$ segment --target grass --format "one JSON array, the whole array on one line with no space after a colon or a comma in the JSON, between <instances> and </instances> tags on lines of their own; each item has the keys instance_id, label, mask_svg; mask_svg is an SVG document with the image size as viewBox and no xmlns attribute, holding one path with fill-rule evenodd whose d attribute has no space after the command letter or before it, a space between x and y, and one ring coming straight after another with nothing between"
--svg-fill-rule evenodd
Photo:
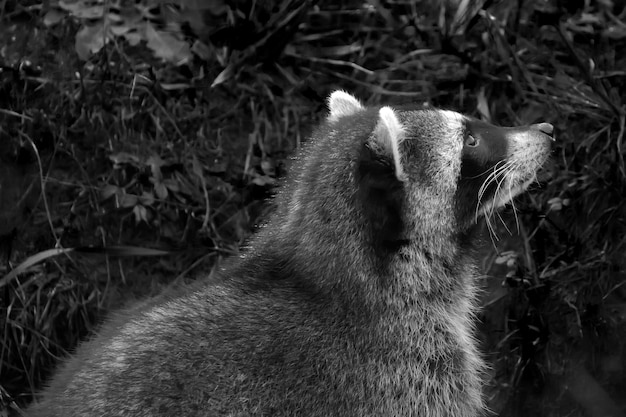
<instances>
[{"instance_id":1,"label":"grass","mask_svg":"<svg viewBox=\"0 0 626 417\"><path fill-rule=\"evenodd\" d=\"M348 2L340 8L332 1L309 2L280 0L264 3L235 2L224 10L209 10L185 37L200 56L180 66L162 62L155 48L115 38L86 61L80 61L74 48L81 22L65 16L62 24L44 26L46 11L36 2L3 1L0 11L0 121L0 222L2 271L0 281L0 402L9 414L24 406L60 359L95 328L109 310L159 292L171 283L209 276L222 257L234 254L269 209L277 180L285 174L288 157L324 113L324 97L335 88L343 88L371 103L415 101L455 109L498 124L515 125L547 121L555 126L557 140L551 164L532 191L517 202L517 220L509 210L496 225L498 241L486 243L481 255L485 289L480 336L492 367L487 395L491 406L500 416L605 415L624 408L626 310L625 213L626 171L624 156L626 81L626 11L617 3L592 1L585 5L542 2L459 2L461 11L442 10L439 2ZM42 258L16 273L10 272L32 255ZM64 253L54 257L43 251L55 248ZM154 248L167 255L149 256Z\"/></svg>"}]
</instances>

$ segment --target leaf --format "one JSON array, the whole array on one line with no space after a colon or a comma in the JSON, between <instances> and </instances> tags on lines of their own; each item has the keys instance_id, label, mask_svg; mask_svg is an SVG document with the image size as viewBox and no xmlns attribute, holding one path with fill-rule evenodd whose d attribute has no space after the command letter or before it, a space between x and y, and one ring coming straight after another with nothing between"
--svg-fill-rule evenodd
<instances>
[{"instance_id":1,"label":"leaf","mask_svg":"<svg viewBox=\"0 0 626 417\"><path fill-rule=\"evenodd\" d=\"M146 164L151 166L152 167L157 167L159 168L165 165L165 161L158 155L154 154L150 156L146 162Z\"/></svg>"},{"instance_id":2,"label":"leaf","mask_svg":"<svg viewBox=\"0 0 626 417\"><path fill-rule=\"evenodd\" d=\"M133 209L133 214L134 212L135 216L136 223L140 223L142 221L148 223L148 215L147 210L144 206L140 205L136 205Z\"/></svg>"},{"instance_id":3,"label":"leaf","mask_svg":"<svg viewBox=\"0 0 626 417\"><path fill-rule=\"evenodd\" d=\"M182 64L191 59L191 55L190 48L187 42L178 39L170 33L155 30L153 24L147 23L145 27L147 46L153 51L155 56L169 62L177 64Z\"/></svg>"},{"instance_id":4,"label":"leaf","mask_svg":"<svg viewBox=\"0 0 626 417\"><path fill-rule=\"evenodd\" d=\"M132 29L134 29L123 22L122 23L116 24L110 24L109 26L111 33L115 36L122 36L126 34L132 30Z\"/></svg>"},{"instance_id":5,"label":"leaf","mask_svg":"<svg viewBox=\"0 0 626 417\"><path fill-rule=\"evenodd\" d=\"M610 39L616 40L620 40L626 38L626 26L622 25L612 25L604 30L602 33L602 37L603 36Z\"/></svg>"},{"instance_id":6,"label":"leaf","mask_svg":"<svg viewBox=\"0 0 626 417\"><path fill-rule=\"evenodd\" d=\"M140 197L139 200L140 203L145 206L150 206L154 204L155 200L154 194L151 192L144 191Z\"/></svg>"},{"instance_id":7,"label":"leaf","mask_svg":"<svg viewBox=\"0 0 626 417\"><path fill-rule=\"evenodd\" d=\"M351 44L323 48L320 48L320 53L324 56L343 56L359 52L363 50L363 46L356 42Z\"/></svg>"},{"instance_id":8,"label":"leaf","mask_svg":"<svg viewBox=\"0 0 626 417\"><path fill-rule=\"evenodd\" d=\"M68 253L74 250L71 248L56 248L43 251L29 257L12 270L0 280L0 289L4 286L17 276L27 271L31 267L49 258L62 254Z\"/></svg>"},{"instance_id":9,"label":"leaf","mask_svg":"<svg viewBox=\"0 0 626 417\"><path fill-rule=\"evenodd\" d=\"M140 34L135 30L130 31L123 34L122 35L127 42L132 46L136 46L141 42L142 38Z\"/></svg>"},{"instance_id":10,"label":"leaf","mask_svg":"<svg viewBox=\"0 0 626 417\"><path fill-rule=\"evenodd\" d=\"M167 189L171 190L173 192L179 192L180 190L179 184L176 180L169 178L168 178L163 181L163 183Z\"/></svg>"},{"instance_id":11,"label":"leaf","mask_svg":"<svg viewBox=\"0 0 626 417\"><path fill-rule=\"evenodd\" d=\"M69 3L66 1L61 0L59 3L59 7L69 12L74 16L81 19L96 19L104 17L104 4L93 4L87 5L85 1L80 1L72 3Z\"/></svg>"},{"instance_id":12,"label":"leaf","mask_svg":"<svg viewBox=\"0 0 626 417\"><path fill-rule=\"evenodd\" d=\"M132 207L136 206L138 202L138 198L136 195L128 194L124 194L120 197L119 202L120 206L125 208Z\"/></svg>"},{"instance_id":13,"label":"leaf","mask_svg":"<svg viewBox=\"0 0 626 417\"><path fill-rule=\"evenodd\" d=\"M513 251L505 251L501 253L497 257L495 261L496 264L507 264L507 266L512 266L516 261L518 256L517 252Z\"/></svg>"},{"instance_id":14,"label":"leaf","mask_svg":"<svg viewBox=\"0 0 626 417\"><path fill-rule=\"evenodd\" d=\"M108 184L102 189L101 194L101 198L102 200L106 200L121 191L119 187L114 185Z\"/></svg>"},{"instance_id":15,"label":"leaf","mask_svg":"<svg viewBox=\"0 0 626 417\"><path fill-rule=\"evenodd\" d=\"M229 64L225 69L220 72L211 85L211 89L212 88L220 84L221 84L231 78L234 72L232 64Z\"/></svg>"},{"instance_id":16,"label":"leaf","mask_svg":"<svg viewBox=\"0 0 626 417\"><path fill-rule=\"evenodd\" d=\"M165 162L157 155L152 155L147 160L146 164L150 166L152 174L152 177L156 183L162 181L163 175L161 169L161 167L165 165Z\"/></svg>"},{"instance_id":17,"label":"leaf","mask_svg":"<svg viewBox=\"0 0 626 417\"><path fill-rule=\"evenodd\" d=\"M275 175L275 166L274 161L270 160L262 160L261 163L261 168L264 174L273 175Z\"/></svg>"},{"instance_id":18,"label":"leaf","mask_svg":"<svg viewBox=\"0 0 626 417\"><path fill-rule=\"evenodd\" d=\"M192 171L198 178L203 179L204 177L203 169L196 155L194 153L192 156Z\"/></svg>"},{"instance_id":19,"label":"leaf","mask_svg":"<svg viewBox=\"0 0 626 417\"><path fill-rule=\"evenodd\" d=\"M118 152L120 153L110 155L109 158L116 166L123 164L129 164L137 166L139 165L139 158L129 153L125 152Z\"/></svg>"},{"instance_id":20,"label":"leaf","mask_svg":"<svg viewBox=\"0 0 626 417\"><path fill-rule=\"evenodd\" d=\"M476 107L478 111L481 115L483 119L488 122L491 121L491 116L490 111L485 92L485 88L482 86L478 93L477 98L477 103Z\"/></svg>"},{"instance_id":21,"label":"leaf","mask_svg":"<svg viewBox=\"0 0 626 417\"><path fill-rule=\"evenodd\" d=\"M35 265L49 258L63 254L73 252L89 254L88 253L102 254L112 256L161 256L170 254L172 252L162 250L131 246L113 246L109 247L95 247L59 248L45 250L29 257L13 269L0 280L0 289L13 279ZM146 213L140 213L140 215L146 216ZM144 211L147 210L142 207Z\"/></svg>"},{"instance_id":22,"label":"leaf","mask_svg":"<svg viewBox=\"0 0 626 417\"><path fill-rule=\"evenodd\" d=\"M43 21L44 25L48 27L53 26L57 24L62 20L65 18L66 14L56 9L52 9L48 11L44 17Z\"/></svg>"},{"instance_id":23,"label":"leaf","mask_svg":"<svg viewBox=\"0 0 626 417\"><path fill-rule=\"evenodd\" d=\"M552 211L558 211L562 210L563 206L568 206L569 204L569 199L562 199L559 197L555 197L548 200L547 203L549 206L549 210Z\"/></svg>"},{"instance_id":24,"label":"leaf","mask_svg":"<svg viewBox=\"0 0 626 417\"><path fill-rule=\"evenodd\" d=\"M109 40L106 35L104 26L102 22L99 22L92 26L83 26L76 35L75 44L75 48L78 55L82 60L87 60L90 56L90 54L99 52L102 48Z\"/></svg>"},{"instance_id":25,"label":"leaf","mask_svg":"<svg viewBox=\"0 0 626 417\"><path fill-rule=\"evenodd\" d=\"M257 184L255 185L262 186L273 185L277 182L276 181L275 179L266 175L257 175L252 179L252 183Z\"/></svg>"},{"instance_id":26,"label":"leaf","mask_svg":"<svg viewBox=\"0 0 626 417\"><path fill-rule=\"evenodd\" d=\"M184 8L196 12L207 10L213 15L218 16L227 12L229 8L225 0L213 0L209 1L203 0L185 0L182 4Z\"/></svg>"},{"instance_id":27,"label":"leaf","mask_svg":"<svg viewBox=\"0 0 626 417\"><path fill-rule=\"evenodd\" d=\"M203 61L209 61L211 58L213 53L211 49L208 45L204 43L199 40L195 40L190 50Z\"/></svg>"},{"instance_id":28,"label":"leaf","mask_svg":"<svg viewBox=\"0 0 626 417\"><path fill-rule=\"evenodd\" d=\"M154 189L154 190L156 194L159 199L163 200L167 199L168 195L168 190L164 183L160 182L159 182L155 184Z\"/></svg>"},{"instance_id":29,"label":"leaf","mask_svg":"<svg viewBox=\"0 0 626 417\"><path fill-rule=\"evenodd\" d=\"M169 251L142 247L120 245L118 246L92 247L79 247L73 248L75 253L88 254L96 254L112 256L159 256L168 255L173 252Z\"/></svg>"}]
</instances>

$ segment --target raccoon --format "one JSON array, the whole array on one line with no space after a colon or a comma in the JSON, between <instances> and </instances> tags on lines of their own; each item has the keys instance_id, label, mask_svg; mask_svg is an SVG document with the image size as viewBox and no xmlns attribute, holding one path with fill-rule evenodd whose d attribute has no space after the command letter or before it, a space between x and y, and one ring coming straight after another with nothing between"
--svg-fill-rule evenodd
<instances>
[{"instance_id":1,"label":"raccoon","mask_svg":"<svg viewBox=\"0 0 626 417\"><path fill-rule=\"evenodd\" d=\"M366 107L347 92L336 91L328 97L329 114L294 163L290 178L277 197L277 210L251 241L243 255L221 271L221 280L111 320L97 337L81 346L76 355L63 364L38 403L26 413L31 416L387 416L469 417L481 415L485 409L481 393L483 363L472 334L476 289L472 252L479 218L489 216L527 188L549 155L553 129L547 122L520 128L500 128L449 110Z\"/></svg>"}]
</instances>

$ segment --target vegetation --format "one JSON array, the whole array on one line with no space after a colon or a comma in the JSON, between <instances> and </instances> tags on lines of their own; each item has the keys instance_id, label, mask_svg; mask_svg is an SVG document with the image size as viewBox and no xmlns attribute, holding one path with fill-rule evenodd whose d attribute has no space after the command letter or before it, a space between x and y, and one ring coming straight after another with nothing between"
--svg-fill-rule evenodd
<instances>
[{"instance_id":1,"label":"vegetation","mask_svg":"<svg viewBox=\"0 0 626 417\"><path fill-rule=\"evenodd\" d=\"M266 212L277 181L286 171L288 157L324 113L324 97L335 88L344 88L371 103L412 101L456 109L498 124L517 125L545 121L554 124L557 138L551 165L541 176L536 186L495 222L481 252L485 289L480 334L490 364L488 402L500 416L622 415L626 410L626 213L625 119L626 115L626 3L621 0L416 1L402 0L335 1L291 0L169 0L49 0L44 2L4 0L0 10L0 415L13 415L27 403L58 361L97 326L107 311L195 277L206 279L224 256L234 254Z\"/></svg>"}]
</instances>

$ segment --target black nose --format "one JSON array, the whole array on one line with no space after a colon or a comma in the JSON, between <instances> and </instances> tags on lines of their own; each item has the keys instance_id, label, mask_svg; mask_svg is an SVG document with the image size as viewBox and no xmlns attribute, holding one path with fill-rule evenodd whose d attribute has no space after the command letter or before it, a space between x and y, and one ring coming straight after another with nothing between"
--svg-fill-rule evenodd
<instances>
[{"instance_id":1,"label":"black nose","mask_svg":"<svg viewBox=\"0 0 626 417\"><path fill-rule=\"evenodd\" d=\"M531 128L536 129L549 136L554 139L553 133L554 131L554 126L548 123L537 123L539 124L534 124L530 126Z\"/></svg>"}]
</instances>

